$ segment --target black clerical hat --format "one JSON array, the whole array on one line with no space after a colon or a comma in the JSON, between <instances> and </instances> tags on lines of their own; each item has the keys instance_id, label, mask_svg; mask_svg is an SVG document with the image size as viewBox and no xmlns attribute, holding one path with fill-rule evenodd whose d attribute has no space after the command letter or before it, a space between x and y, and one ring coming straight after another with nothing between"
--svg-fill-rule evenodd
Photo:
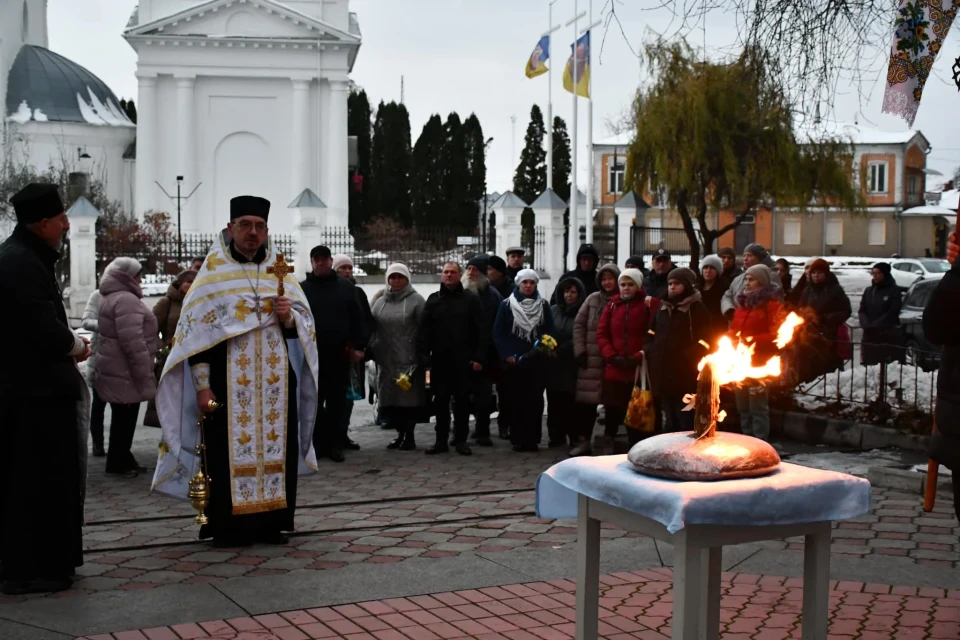
<instances>
[{"instance_id":1,"label":"black clerical hat","mask_svg":"<svg viewBox=\"0 0 960 640\"><path fill-rule=\"evenodd\" d=\"M13 206L19 223L26 224L36 223L44 219L56 217L64 212L65 208L60 198L57 186L52 184L40 183L31 183L15 194L9 201Z\"/></svg>"},{"instance_id":2,"label":"black clerical hat","mask_svg":"<svg viewBox=\"0 0 960 640\"><path fill-rule=\"evenodd\" d=\"M270 202L264 198L246 195L233 198L230 202L230 217L231 221L244 216L254 216L259 217L266 221L268 218L270 207Z\"/></svg>"}]
</instances>

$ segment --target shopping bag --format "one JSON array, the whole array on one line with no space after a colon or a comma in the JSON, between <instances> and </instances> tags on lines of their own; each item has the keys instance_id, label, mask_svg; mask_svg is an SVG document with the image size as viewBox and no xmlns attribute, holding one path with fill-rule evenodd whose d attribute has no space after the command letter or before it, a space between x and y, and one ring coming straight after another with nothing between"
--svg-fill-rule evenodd
<instances>
[{"instance_id":1,"label":"shopping bag","mask_svg":"<svg viewBox=\"0 0 960 640\"><path fill-rule=\"evenodd\" d=\"M645 356L640 365L636 369L634 385L624 421L624 424L628 427L644 433L653 433L655 429L655 412L653 395L650 389L646 358Z\"/></svg>"},{"instance_id":2,"label":"shopping bag","mask_svg":"<svg viewBox=\"0 0 960 640\"><path fill-rule=\"evenodd\" d=\"M346 399L355 402L363 399L362 386L362 382L357 374L356 367L351 365L349 368L349 381L346 392Z\"/></svg>"}]
</instances>

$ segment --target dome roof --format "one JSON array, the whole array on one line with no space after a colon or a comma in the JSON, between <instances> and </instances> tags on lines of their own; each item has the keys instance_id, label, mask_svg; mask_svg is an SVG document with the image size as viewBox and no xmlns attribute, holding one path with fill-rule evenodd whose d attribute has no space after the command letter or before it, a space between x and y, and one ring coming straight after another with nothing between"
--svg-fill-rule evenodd
<instances>
[{"instance_id":1,"label":"dome roof","mask_svg":"<svg viewBox=\"0 0 960 640\"><path fill-rule=\"evenodd\" d=\"M32 45L23 45L20 50L9 72L5 110L7 119L21 124L31 120L43 122L48 121L81 123L105 126L135 127L120 108L118 99L105 83L83 67L45 48Z\"/></svg>"}]
</instances>

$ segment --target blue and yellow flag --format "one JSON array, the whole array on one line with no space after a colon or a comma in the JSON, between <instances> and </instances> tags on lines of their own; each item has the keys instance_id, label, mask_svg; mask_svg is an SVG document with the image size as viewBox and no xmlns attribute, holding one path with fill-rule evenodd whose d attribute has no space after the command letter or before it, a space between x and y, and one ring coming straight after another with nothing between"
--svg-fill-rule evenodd
<instances>
[{"instance_id":1,"label":"blue and yellow flag","mask_svg":"<svg viewBox=\"0 0 960 640\"><path fill-rule=\"evenodd\" d=\"M575 47L571 46L572 52L563 73L563 86L566 91L573 93L575 84L576 94L582 97L589 98L590 52L590 31L577 40ZM574 80L574 63L576 59L576 80Z\"/></svg>"},{"instance_id":2,"label":"blue and yellow flag","mask_svg":"<svg viewBox=\"0 0 960 640\"><path fill-rule=\"evenodd\" d=\"M550 36L546 35L541 38L530 56L526 66L525 73L528 78L533 78L541 75L547 72L548 68L545 63L549 58Z\"/></svg>"}]
</instances>

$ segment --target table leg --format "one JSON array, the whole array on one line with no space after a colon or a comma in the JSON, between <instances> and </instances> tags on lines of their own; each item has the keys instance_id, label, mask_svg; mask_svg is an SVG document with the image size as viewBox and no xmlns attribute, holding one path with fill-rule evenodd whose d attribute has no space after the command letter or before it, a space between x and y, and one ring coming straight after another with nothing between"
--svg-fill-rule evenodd
<instances>
[{"instance_id":1,"label":"table leg","mask_svg":"<svg viewBox=\"0 0 960 640\"><path fill-rule=\"evenodd\" d=\"M700 640L700 629L703 588L703 548L688 544L686 531L682 531L674 535L674 569L672 635L673 640Z\"/></svg>"},{"instance_id":2,"label":"table leg","mask_svg":"<svg viewBox=\"0 0 960 640\"><path fill-rule=\"evenodd\" d=\"M818 523L814 532L805 536L804 548L803 598L802 621L802 640L826 640L828 624L830 548L831 542L831 524L828 522Z\"/></svg>"},{"instance_id":3,"label":"table leg","mask_svg":"<svg viewBox=\"0 0 960 640\"><path fill-rule=\"evenodd\" d=\"M600 521L589 517L589 498L581 494L578 501L577 573L576 612L576 640L596 640L598 636L599 569Z\"/></svg>"},{"instance_id":4,"label":"table leg","mask_svg":"<svg viewBox=\"0 0 960 640\"><path fill-rule=\"evenodd\" d=\"M699 623L700 627L700 637L704 640L719 640L721 591L722 553L722 546L702 550L701 604L700 606L701 616Z\"/></svg>"}]
</instances>

